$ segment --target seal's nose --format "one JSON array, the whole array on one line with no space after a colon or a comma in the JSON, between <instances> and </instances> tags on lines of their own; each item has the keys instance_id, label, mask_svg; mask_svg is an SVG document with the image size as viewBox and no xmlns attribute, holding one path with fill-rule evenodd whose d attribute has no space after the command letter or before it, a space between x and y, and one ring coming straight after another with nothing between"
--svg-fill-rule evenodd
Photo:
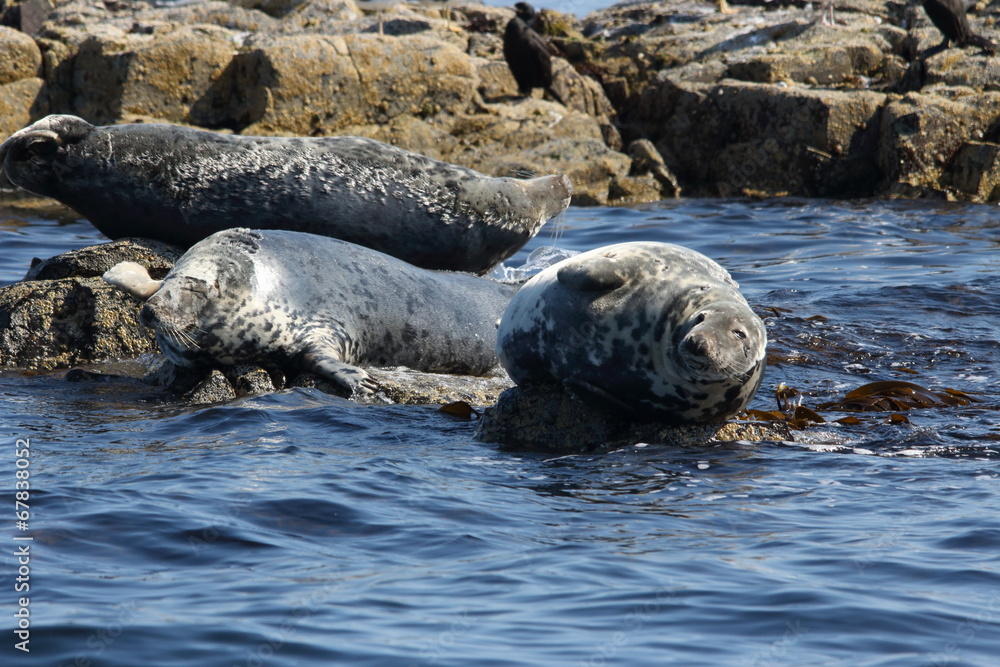
<instances>
[{"instance_id":1,"label":"seal's nose","mask_svg":"<svg viewBox=\"0 0 1000 667\"><path fill-rule=\"evenodd\" d=\"M141 324L148 328L153 328L158 319L154 309L147 303L141 308L139 316Z\"/></svg>"}]
</instances>

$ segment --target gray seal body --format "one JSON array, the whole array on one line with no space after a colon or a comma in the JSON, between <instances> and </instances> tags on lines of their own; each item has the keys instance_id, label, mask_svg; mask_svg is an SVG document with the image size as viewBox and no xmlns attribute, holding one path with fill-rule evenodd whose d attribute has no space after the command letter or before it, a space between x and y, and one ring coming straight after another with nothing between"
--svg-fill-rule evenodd
<instances>
[{"instance_id":1,"label":"gray seal body","mask_svg":"<svg viewBox=\"0 0 1000 667\"><path fill-rule=\"evenodd\" d=\"M358 366L406 366L420 371L476 375L486 374L498 365L495 349L496 323L517 288L473 275L423 270L373 250L331 238L295 232L236 229L221 231L189 248L158 287L125 270L135 264L117 265L104 278L139 296L149 296L139 315L143 323L154 330L162 352L174 363L188 367L254 363L291 373L311 371L350 391L363 394L375 389L375 382Z\"/></svg>"},{"instance_id":2,"label":"gray seal body","mask_svg":"<svg viewBox=\"0 0 1000 667\"><path fill-rule=\"evenodd\" d=\"M568 207L572 188L566 176L548 176L527 180L491 177L366 138L352 137L289 138L236 136L164 124L94 126L75 116L51 115L12 135L0 147L0 167L12 183L33 193L54 198L76 210L110 239L137 236L188 246L219 230L235 227L294 230L338 238L379 250L425 268L483 273L519 250L547 221Z\"/></svg>"},{"instance_id":3,"label":"gray seal body","mask_svg":"<svg viewBox=\"0 0 1000 667\"><path fill-rule=\"evenodd\" d=\"M555 264L528 281L514 297L499 325L497 351L502 364L517 384L560 383L575 394L629 416L678 423L709 423L723 420L745 408L760 385L765 365L766 330L727 272L715 262L697 252L671 244L644 242L619 244L593 250Z\"/></svg>"}]
</instances>

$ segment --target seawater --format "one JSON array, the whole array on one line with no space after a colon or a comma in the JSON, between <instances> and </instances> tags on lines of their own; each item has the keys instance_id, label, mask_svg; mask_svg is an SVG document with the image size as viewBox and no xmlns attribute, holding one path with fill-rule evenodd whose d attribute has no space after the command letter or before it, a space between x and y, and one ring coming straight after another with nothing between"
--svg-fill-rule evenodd
<instances>
[{"instance_id":1,"label":"seawater","mask_svg":"<svg viewBox=\"0 0 1000 667\"><path fill-rule=\"evenodd\" d=\"M608 454L563 456L504 452L472 439L474 424L447 417L431 407L359 405L310 390L295 390L203 408L166 402L150 388L125 401L100 382L66 383L61 374L0 372L0 474L8 515L1 524L0 586L4 591L0 665L242 665L1000 665L1000 400L1000 226L996 207L925 202L681 200L634 208L573 208L510 262L515 266L544 244L578 251L629 240L657 240L693 247L728 267L768 326L772 361L753 408L775 409L774 389L784 382L811 407L873 380L895 379L970 392L978 404L908 411L909 424L888 425L885 413L866 417L860 425L820 423L783 441L682 449L641 442ZM20 279L31 260L103 240L89 224L0 209L0 284ZM30 529L15 528L15 440L30 440ZM30 596L30 654L15 650L16 599ZM30 537L30 593L15 593L18 568L15 537Z\"/></svg>"}]
</instances>

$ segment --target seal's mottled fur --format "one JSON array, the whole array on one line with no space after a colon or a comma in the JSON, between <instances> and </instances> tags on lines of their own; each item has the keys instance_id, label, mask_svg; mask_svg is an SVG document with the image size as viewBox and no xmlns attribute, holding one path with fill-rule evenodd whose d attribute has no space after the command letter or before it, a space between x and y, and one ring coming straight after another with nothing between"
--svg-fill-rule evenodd
<instances>
[{"instance_id":1,"label":"seal's mottled fur","mask_svg":"<svg viewBox=\"0 0 1000 667\"><path fill-rule=\"evenodd\" d=\"M33 193L51 197L75 209L110 238L137 236L188 246L217 231L233 227L303 231L342 239L379 250L425 268L483 273L519 250L547 221L568 207L572 187L564 176L548 176L527 180L491 177L366 138L352 137L293 138L236 136L162 124L140 124L100 127L70 115L51 115L12 135L0 148L0 166L11 182Z\"/></svg>"},{"instance_id":2,"label":"seal's mottled fur","mask_svg":"<svg viewBox=\"0 0 1000 667\"><path fill-rule=\"evenodd\" d=\"M497 351L502 364L517 384L560 382L573 392L630 415L681 423L719 422L745 408L761 383L765 362L766 331L727 272L715 262L694 251L671 244L644 242L619 244L593 250L555 264L531 279L514 297L499 325Z\"/></svg>"}]
</instances>

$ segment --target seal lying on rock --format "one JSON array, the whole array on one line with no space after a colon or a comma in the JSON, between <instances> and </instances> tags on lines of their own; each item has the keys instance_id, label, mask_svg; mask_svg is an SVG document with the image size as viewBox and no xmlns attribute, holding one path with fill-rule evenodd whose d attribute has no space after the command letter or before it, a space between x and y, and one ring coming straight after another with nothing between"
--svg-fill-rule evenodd
<instances>
[{"instance_id":1,"label":"seal lying on rock","mask_svg":"<svg viewBox=\"0 0 1000 667\"><path fill-rule=\"evenodd\" d=\"M290 372L310 371L355 394L372 392L377 384L357 365L406 366L419 371L482 375L496 367L495 325L517 288L474 276L424 270L373 250L338 240L298 232L233 229L219 232L191 247L158 286L134 263L119 264L105 274L104 279L147 301L139 314L142 322L153 329L162 352L176 365L188 367L253 363Z\"/></svg>"},{"instance_id":2,"label":"seal lying on rock","mask_svg":"<svg viewBox=\"0 0 1000 667\"><path fill-rule=\"evenodd\" d=\"M262 229L287 229L329 236L373 248L426 268L484 273L522 247L546 221L567 209L572 189L565 176L546 176L528 180L488 177L473 170L441 162L370 139L355 137L290 138L234 136L170 125L142 124L100 127L70 115L51 115L12 135L0 147L0 166L11 182L28 191L53 198L76 210L108 237L140 236L188 246L219 230L238 226Z\"/></svg>"},{"instance_id":3,"label":"seal lying on rock","mask_svg":"<svg viewBox=\"0 0 1000 667\"><path fill-rule=\"evenodd\" d=\"M704 423L721 421L745 408L761 383L765 364L766 330L723 267L697 252L672 244L640 242L619 244L593 250L555 264L528 281L514 297L499 325L497 351L502 364L516 384L561 383L571 392L596 401L615 412L676 423Z\"/></svg>"}]
</instances>

